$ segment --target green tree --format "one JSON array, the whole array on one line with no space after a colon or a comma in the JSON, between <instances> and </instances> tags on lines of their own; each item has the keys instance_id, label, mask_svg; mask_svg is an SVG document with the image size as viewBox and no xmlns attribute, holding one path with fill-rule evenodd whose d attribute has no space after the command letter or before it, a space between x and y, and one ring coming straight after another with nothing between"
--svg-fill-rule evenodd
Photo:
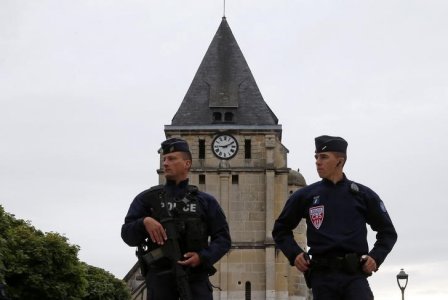
<instances>
[{"instance_id":1,"label":"green tree","mask_svg":"<svg viewBox=\"0 0 448 300\"><path fill-rule=\"evenodd\" d=\"M70 300L81 299L85 292L87 285L87 281L85 277L85 271L77 256L80 247L66 243L68 238L52 232L46 234L36 229L27 222L15 219L12 215L6 214L2 208L3 217L9 222L2 234L5 240L5 247L3 255L4 279L8 287L9 296L13 299L65 299Z\"/></svg>"},{"instance_id":2,"label":"green tree","mask_svg":"<svg viewBox=\"0 0 448 300\"><path fill-rule=\"evenodd\" d=\"M126 285L123 281L116 278L110 273L100 268L94 267L86 264L87 276L88 284L86 297L85 295L82 300L126 300L130 299L130 294L129 290Z\"/></svg>"},{"instance_id":3,"label":"green tree","mask_svg":"<svg viewBox=\"0 0 448 300\"><path fill-rule=\"evenodd\" d=\"M36 229L28 222L16 218L12 215L5 212L0 204L0 283L6 284L8 293L11 299L80 300L84 299L113 300L130 300L130 294L125 284L111 274L101 269L93 267L79 261L78 257L79 247L68 243L67 238L55 232L45 233Z\"/></svg>"}]
</instances>

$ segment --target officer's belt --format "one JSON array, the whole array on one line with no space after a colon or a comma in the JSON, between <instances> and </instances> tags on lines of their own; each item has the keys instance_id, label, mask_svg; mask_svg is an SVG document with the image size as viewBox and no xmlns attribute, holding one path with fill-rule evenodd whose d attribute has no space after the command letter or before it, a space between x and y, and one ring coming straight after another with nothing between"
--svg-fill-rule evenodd
<instances>
[{"instance_id":1,"label":"officer's belt","mask_svg":"<svg viewBox=\"0 0 448 300\"><path fill-rule=\"evenodd\" d=\"M311 267L313 271L339 271L348 273L353 274L358 273L362 273L361 267L360 256L354 253L350 253L343 256L327 256L313 255L311 262Z\"/></svg>"}]
</instances>

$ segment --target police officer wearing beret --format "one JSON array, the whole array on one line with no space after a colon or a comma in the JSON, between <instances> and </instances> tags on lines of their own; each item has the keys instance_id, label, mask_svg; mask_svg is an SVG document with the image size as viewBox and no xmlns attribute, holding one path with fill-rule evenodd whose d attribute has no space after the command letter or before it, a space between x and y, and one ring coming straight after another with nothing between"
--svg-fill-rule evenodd
<instances>
[{"instance_id":1,"label":"police officer wearing beret","mask_svg":"<svg viewBox=\"0 0 448 300\"><path fill-rule=\"evenodd\" d=\"M322 180L294 192L287 201L279 217L275 222L272 234L278 248L282 250L292 266L304 273L308 287L312 288L313 300L362 300L373 299L373 295L366 277L377 271L393 247L397 239L397 234L384 204L377 194L367 187L349 180L342 171L347 158L346 153L347 143L343 138L323 135L315 139L316 150L315 155L317 171ZM293 235L293 229L297 227L302 218L306 219L309 254L295 242ZM367 239L367 223L376 233L376 241L369 252Z\"/></svg>"},{"instance_id":2,"label":"police officer wearing beret","mask_svg":"<svg viewBox=\"0 0 448 300\"><path fill-rule=\"evenodd\" d=\"M147 299L156 300L175 300L184 298L172 270L171 263L162 257L149 264L141 258L148 253L160 253L156 249L162 249L169 236L162 220L168 216L174 218L179 239L179 245L183 258L176 262L187 275L191 298L197 300L208 300L213 299L212 287L208 278L216 271L212 266L229 251L231 244L228 224L220 205L214 197L198 190L195 186L189 185L188 175L192 164L192 159L188 144L183 139L172 138L162 142L163 167L166 184L153 187L138 194L131 204L121 231L122 239L130 246L139 247L137 251L142 271L145 275L147 288Z\"/></svg>"}]
</instances>

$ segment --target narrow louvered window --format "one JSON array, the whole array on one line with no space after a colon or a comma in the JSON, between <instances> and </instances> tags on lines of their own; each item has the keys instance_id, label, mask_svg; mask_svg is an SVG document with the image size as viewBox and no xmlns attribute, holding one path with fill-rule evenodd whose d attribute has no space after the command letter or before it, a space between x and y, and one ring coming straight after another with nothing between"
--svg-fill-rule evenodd
<instances>
[{"instance_id":1,"label":"narrow louvered window","mask_svg":"<svg viewBox=\"0 0 448 300\"><path fill-rule=\"evenodd\" d=\"M246 139L245 142L245 159L250 159L251 157L251 141L250 139Z\"/></svg>"},{"instance_id":2,"label":"narrow louvered window","mask_svg":"<svg viewBox=\"0 0 448 300\"><path fill-rule=\"evenodd\" d=\"M197 158L201 159L205 159L205 140L201 139L199 141L199 157Z\"/></svg>"}]
</instances>

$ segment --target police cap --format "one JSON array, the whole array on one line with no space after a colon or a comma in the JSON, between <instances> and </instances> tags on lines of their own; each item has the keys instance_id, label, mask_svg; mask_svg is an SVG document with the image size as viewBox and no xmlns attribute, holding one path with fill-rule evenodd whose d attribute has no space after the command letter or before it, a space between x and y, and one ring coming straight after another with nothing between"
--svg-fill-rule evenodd
<instances>
[{"instance_id":1,"label":"police cap","mask_svg":"<svg viewBox=\"0 0 448 300\"><path fill-rule=\"evenodd\" d=\"M340 137L331 136L325 135L320 136L315 138L316 153L325 152L337 152L346 153L347 148L348 144L347 141Z\"/></svg>"},{"instance_id":2,"label":"police cap","mask_svg":"<svg viewBox=\"0 0 448 300\"><path fill-rule=\"evenodd\" d=\"M159 152L162 152L164 155L169 153L176 152L186 152L191 154L188 144L185 140L178 138L170 138L161 143L161 148Z\"/></svg>"}]
</instances>

